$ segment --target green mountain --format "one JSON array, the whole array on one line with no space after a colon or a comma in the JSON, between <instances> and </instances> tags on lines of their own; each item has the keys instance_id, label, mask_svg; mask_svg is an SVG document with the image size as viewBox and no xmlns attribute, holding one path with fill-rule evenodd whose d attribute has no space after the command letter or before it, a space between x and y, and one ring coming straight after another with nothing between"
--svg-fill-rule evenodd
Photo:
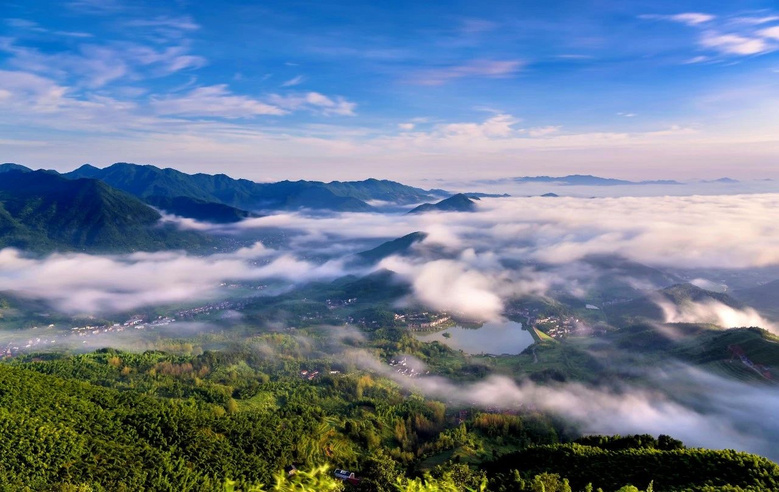
<instances>
[{"instance_id":1,"label":"green mountain","mask_svg":"<svg viewBox=\"0 0 779 492\"><path fill-rule=\"evenodd\" d=\"M414 203L431 198L432 194L420 189L393 182L372 179L355 182L280 181L276 183L258 183L243 179L234 179L224 175L188 174L172 169L161 169L154 166L118 163L103 169L85 165L63 176L71 178L86 177L100 180L112 186L144 199L151 197L186 197L207 202L214 202L245 210L280 209L298 209L302 208L356 212L364 212L374 210L366 201L376 200L400 203Z\"/></svg>"},{"instance_id":2,"label":"green mountain","mask_svg":"<svg viewBox=\"0 0 779 492\"><path fill-rule=\"evenodd\" d=\"M102 182L90 179L80 179L70 180L46 171L20 172L5 172L0 182L0 247L10 246L41 252L56 250L86 250L100 252L151 250L174 248L202 247L211 243L210 239L198 233L181 231L172 226L161 226L158 222L161 217L159 213L133 196L114 189Z\"/></svg>"},{"instance_id":3,"label":"green mountain","mask_svg":"<svg viewBox=\"0 0 779 492\"><path fill-rule=\"evenodd\" d=\"M220 203L204 201L199 199L182 196L173 197L159 196L146 197L146 202L171 214L183 217L195 219L201 221L221 224L238 222L244 219L254 217L259 217L259 215Z\"/></svg>"},{"instance_id":4,"label":"green mountain","mask_svg":"<svg viewBox=\"0 0 779 492\"><path fill-rule=\"evenodd\" d=\"M472 197L462 193L459 193L434 204L428 203L422 204L408 212L410 214L417 214L431 212L439 212L443 211L448 212L472 212L476 210L476 204L475 200L479 200L479 197Z\"/></svg>"}]
</instances>

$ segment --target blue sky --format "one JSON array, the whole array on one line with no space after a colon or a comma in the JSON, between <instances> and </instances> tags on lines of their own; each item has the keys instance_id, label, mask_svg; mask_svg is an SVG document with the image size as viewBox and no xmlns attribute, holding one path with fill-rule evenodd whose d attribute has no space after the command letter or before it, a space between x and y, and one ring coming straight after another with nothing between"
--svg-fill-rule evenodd
<instances>
[{"instance_id":1,"label":"blue sky","mask_svg":"<svg viewBox=\"0 0 779 492\"><path fill-rule=\"evenodd\" d=\"M120 160L169 166L192 172L221 172L259 180L291 178L348 179L372 176L403 180L484 178L536 174L592 173L629 178L779 177L779 10L774 1L725 1L375 2L154 2L111 0L79 0L56 2L5 0L0 23L0 160L66 170L88 161L101 167Z\"/></svg>"}]
</instances>

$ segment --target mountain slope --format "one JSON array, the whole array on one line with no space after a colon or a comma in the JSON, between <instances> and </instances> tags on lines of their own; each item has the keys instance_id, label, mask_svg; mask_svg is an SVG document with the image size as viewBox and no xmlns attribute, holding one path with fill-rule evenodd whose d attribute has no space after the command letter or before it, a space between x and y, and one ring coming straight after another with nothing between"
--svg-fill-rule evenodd
<instances>
[{"instance_id":1,"label":"mountain slope","mask_svg":"<svg viewBox=\"0 0 779 492\"><path fill-rule=\"evenodd\" d=\"M177 231L173 226L163 227L159 225L160 214L133 196L114 189L99 181L88 179L69 180L46 171L22 172L6 172L0 182L0 247L11 246L37 251L66 250L117 251L152 250L170 248L199 247L211 243L210 239L197 233Z\"/></svg>"},{"instance_id":2,"label":"mountain slope","mask_svg":"<svg viewBox=\"0 0 779 492\"><path fill-rule=\"evenodd\" d=\"M470 197L467 195L459 193L434 204L426 203L415 208L408 212L410 214L417 214L431 212L438 212L442 211L451 212L471 212L476 210L476 204L475 200L480 200L476 197Z\"/></svg>"}]
</instances>

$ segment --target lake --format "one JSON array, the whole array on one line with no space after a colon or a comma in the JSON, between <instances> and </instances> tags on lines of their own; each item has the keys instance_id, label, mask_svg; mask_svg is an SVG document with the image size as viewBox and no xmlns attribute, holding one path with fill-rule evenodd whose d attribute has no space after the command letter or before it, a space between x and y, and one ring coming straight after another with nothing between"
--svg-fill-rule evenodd
<instances>
[{"instance_id":1,"label":"lake","mask_svg":"<svg viewBox=\"0 0 779 492\"><path fill-rule=\"evenodd\" d=\"M486 323L480 328L476 329L459 327L459 326L433 333L414 333L417 339L426 342L437 341L456 350L461 350L469 354L492 354L496 355L507 354L518 354L534 342L533 338L529 332L523 329L520 322L496 322ZM450 334L450 338L443 337L444 332Z\"/></svg>"}]
</instances>

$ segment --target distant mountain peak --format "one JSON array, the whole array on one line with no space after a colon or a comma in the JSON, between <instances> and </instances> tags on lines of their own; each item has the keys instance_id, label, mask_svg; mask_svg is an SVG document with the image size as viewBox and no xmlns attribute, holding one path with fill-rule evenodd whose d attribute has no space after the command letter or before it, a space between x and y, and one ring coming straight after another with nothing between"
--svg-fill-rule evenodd
<instances>
[{"instance_id":1,"label":"distant mountain peak","mask_svg":"<svg viewBox=\"0 0 779 492\"><path fill-rule=\"evenodd\" d=\"M11 172L15 171L22 172L31 172L31 169L19 164L13 163L4 163L0 165L0 173Z\"/></svg>"},{"instance_id":2,"label":"distant mountain peak","mask_svg":"<svg viewBox=\"0 0 779 492\"><path fill-rule=\"evenodd\" d=\"M468 212L472 212L476 210L476 200L480 200L479 198L462 193L459 193L434 204L427 203L420 205L407 213L412 214L416 214L439 211Z\"/></svg>"},{"instance_id":3,"label":"distant mountain peak","mask_svg":"<svg viewBox=\"0 0 779 492\"><path fill-rule=\"evenodd\" d=\"M556 177L544 175L542 176L528 176L509 178L495 181L500 182L505 182L509 181L517 183L553 183L570 186L615 186L638 185L680 185L680 182L673 180L655 180L633 181L621 179L600 177L589 174L574 174Z\"/></svg>"}]
</instances>

